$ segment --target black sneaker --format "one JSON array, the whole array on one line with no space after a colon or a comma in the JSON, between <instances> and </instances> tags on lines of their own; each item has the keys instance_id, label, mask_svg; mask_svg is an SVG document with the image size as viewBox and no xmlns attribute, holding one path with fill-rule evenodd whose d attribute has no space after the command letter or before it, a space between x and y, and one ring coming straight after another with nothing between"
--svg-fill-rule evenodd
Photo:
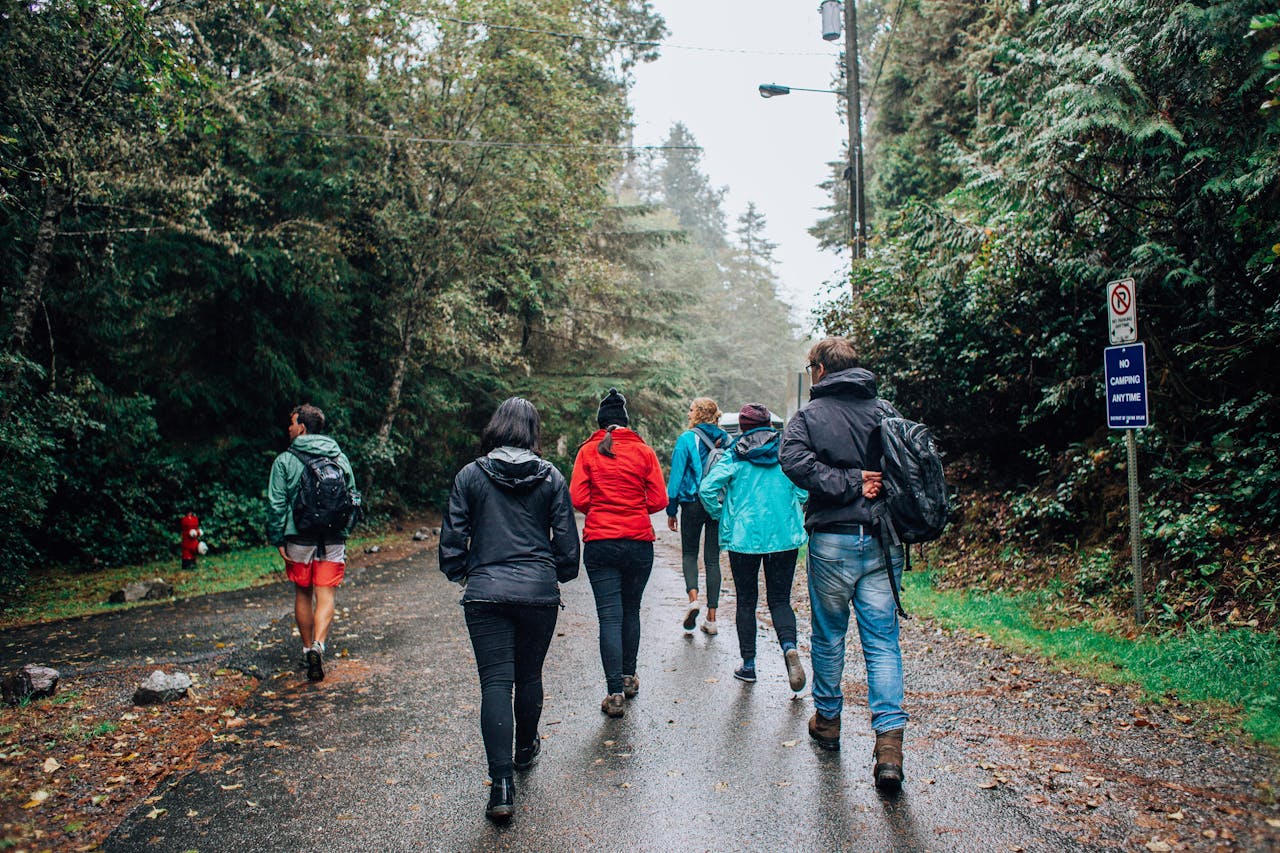
<instances>
[{"instance_id":1,"label":"black sneaker","mask_svg":"<svg viewBox=\"0 0 1280 853\"><path fill-rule=\"evenodd\" d=\"M536 736L531 746L527 747L517 748L514 754L514 766L516 770L522 771L527 770L535 764L541 751L541 739Z\"/></svg>"},{"instance_id":2,"label":"black sneaker","mask_svg":"<svg viewBox=\"0 0 1280 853\"><path fill-rule=\"evenodd\" d=\"M307 668L307 679L314 682L323 680L324 676L323 661L322 653L313 646L306 654Z\"/></svg>"},{"instance_id":3,"label":"black sneaker","mask_svg":"<svg viewBox=\"0 0 1280 853\"><path fill-rule=\"evenodd\" d=\"M747 683L755 683L757 680L756 669L742 666L734 671L733 676L734 678Z\"/></svg>"}]
</instances>

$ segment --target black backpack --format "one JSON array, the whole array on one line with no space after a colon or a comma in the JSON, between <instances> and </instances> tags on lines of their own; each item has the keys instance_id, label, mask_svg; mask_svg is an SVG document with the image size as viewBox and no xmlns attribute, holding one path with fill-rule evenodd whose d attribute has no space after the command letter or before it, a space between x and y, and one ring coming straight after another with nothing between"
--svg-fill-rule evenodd
<instances>
[{"instance_id":1,"label":"black backpack","mask_svg":"<svg viewBox=\"0 0 1280 853\"><path fill-rule=\"evenodd\" d=\"M896 544L913 544L933 541L941 535L949 519L949 498L940 454L928 426L901 417L887 417L880 423L883 485L885 498L883 505Z\"/></svg>"},{"instance_id":2,"label":"black backpack","mask_svg":"<svg viewBox=\"0 0 1280 853\"><path fill-rule=\"evenodd\" d=\"M345 473L334 457L308 454L290 447L290 452L303 463L303 470L293 508L294 525L299 535L307 537L342 539L355 518L357 510L357 501L346 481Z\"/></svg>"},{"instance_id":3,"label":"black backpack","mask_svg":"<svg viewBox=\"0 0 1280 853\"><path fill-rule=\"evenodd\" d=\"M915 421L895 416L883 418L873 438L880 446L883 499L876 503L873 513L878 524L881 543L884 550L886 568L890 565L889 548L895 545L903 545L904 571L910 569L908 545L932 541L940 536L949 520L950 505L940 453L928 427ZM898 613L907 618L891 575L891 587Z\"/></svg>"}]
</instances>

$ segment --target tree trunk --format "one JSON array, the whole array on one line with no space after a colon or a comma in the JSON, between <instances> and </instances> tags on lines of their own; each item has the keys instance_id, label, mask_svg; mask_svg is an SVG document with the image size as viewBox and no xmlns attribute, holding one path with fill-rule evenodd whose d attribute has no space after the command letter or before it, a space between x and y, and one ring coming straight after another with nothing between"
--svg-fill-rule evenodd
<instances>
[{"instance_id":1,"label":"tree trunk","mask_svg":"<svg viewBox=\"0 0 1280 853\"><path fill-rule=\"evenodd\" d=\"M377 433L378 447L384 451L388 444L396 413L399 408L403 385L412 351L412 342L415 334L413 313L406 317L403 333L402 345L396 358L383 417Z\"/></svg>"},{"instance_id":2,"label":"tree trunk","mask_svg":"<svg viewBox=\"0 0 1280 853\"><path fill-rule=\"evenodd\" d=\"M59 187L51 183L47 185L44 208L32 250L27 273L18 293L9 336L9 350L20 355L27 345L35 309L39 303L52 259L53 247L61 214L67 204L68 195Z\"/></svg>"}]
</instances>

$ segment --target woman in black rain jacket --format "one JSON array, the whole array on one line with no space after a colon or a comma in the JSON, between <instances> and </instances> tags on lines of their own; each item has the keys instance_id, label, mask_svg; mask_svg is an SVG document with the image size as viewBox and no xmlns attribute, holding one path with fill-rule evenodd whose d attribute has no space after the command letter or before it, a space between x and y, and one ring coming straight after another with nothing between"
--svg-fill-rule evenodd
<instances>
[{"instance_id":1,"label":"woman in black rain jacket","mask_svg":"<svg viewBox=\"0 0 1280 853\"><path fill-rule=\"evenodd\" d=\"M500 405L481 436L482 457L466 465L455 477L438 547L440 569L450 580L464 585L462 604L478 667L482 693L481 726L492 784L486 814L494 822L506 822L514 812L513 771L531 768L542 746L537 730L543 702L542 667L555 628L560 597L559 585L578 576L579 538L566 483L559 470L538 456L539 417L531 402L512 397Z\"/></svg>"}]
</instances>

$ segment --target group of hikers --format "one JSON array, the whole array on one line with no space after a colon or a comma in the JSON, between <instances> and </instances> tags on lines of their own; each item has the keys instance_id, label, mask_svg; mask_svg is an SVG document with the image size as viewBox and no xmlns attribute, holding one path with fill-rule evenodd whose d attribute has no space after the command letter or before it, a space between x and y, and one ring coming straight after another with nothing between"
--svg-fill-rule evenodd
<instances>
[{"instance_id":1,"label":"group of hikers","mask_svg":"<svg viewBox=\"0 0 1280 853\"><path fill-rule=\"evenodd\" d=\"M679 532L688 602L680 627L693 632L701 614L698 561L700 551L706 579L706 612L700 630L715 636L721 581L719 550L726 549L736 592L735 625L742 660L734 678L755 683L759 573L763 567L766 597L790 687L798 692L806 685L791 594L799 550L805 543L812 630L810 649L814 711L807 725L811 738L823 749L838 750L844 700L841 686L851 605L856 619L868 676L868 700L874 732L873 775L877 788L895 793L903 782L903 682L896 591L903 565L902 546L882 547L873 506L883 488L875 437L881 419L898 413L877 395L875 375L859 365L853 345L845 338L826 338L809 351L810 400L779 433L766 406L751 402L738 411L738 434L732 438L719 425L718 404L704 396L691 401L688 429L676 442L667 481L654 450L632 429L624 395L611 388L598 405L597 430L579 446L569 482L539 454L540 417L532 402L515 396L500 404L481 434L480 456L456 474L439 535L439 570L463 588L461 601L481 686L480 725L491 783L485 815L500 824L514 815L514 775L536 763L542 746L538 728L543 705L542 670L561 606L560 584L575 579L584 565L594 595L605 688L601 712L619 718L640 689L640 607L654 560L653 514L666 510L668 529ZM323 679L324 644L333 615L333 590L343 579L343 529L326 536L309 535L295 522L297 497L323 478L315 470L330 462L330 480L354 486L347 459L327 435L320 410L301 405L290 416L291 449L278 457L271 472L268 533L296 587L295 612L309 679ZM580 549L575 510L584 515Z\"/></svg>"}]
</instances>

